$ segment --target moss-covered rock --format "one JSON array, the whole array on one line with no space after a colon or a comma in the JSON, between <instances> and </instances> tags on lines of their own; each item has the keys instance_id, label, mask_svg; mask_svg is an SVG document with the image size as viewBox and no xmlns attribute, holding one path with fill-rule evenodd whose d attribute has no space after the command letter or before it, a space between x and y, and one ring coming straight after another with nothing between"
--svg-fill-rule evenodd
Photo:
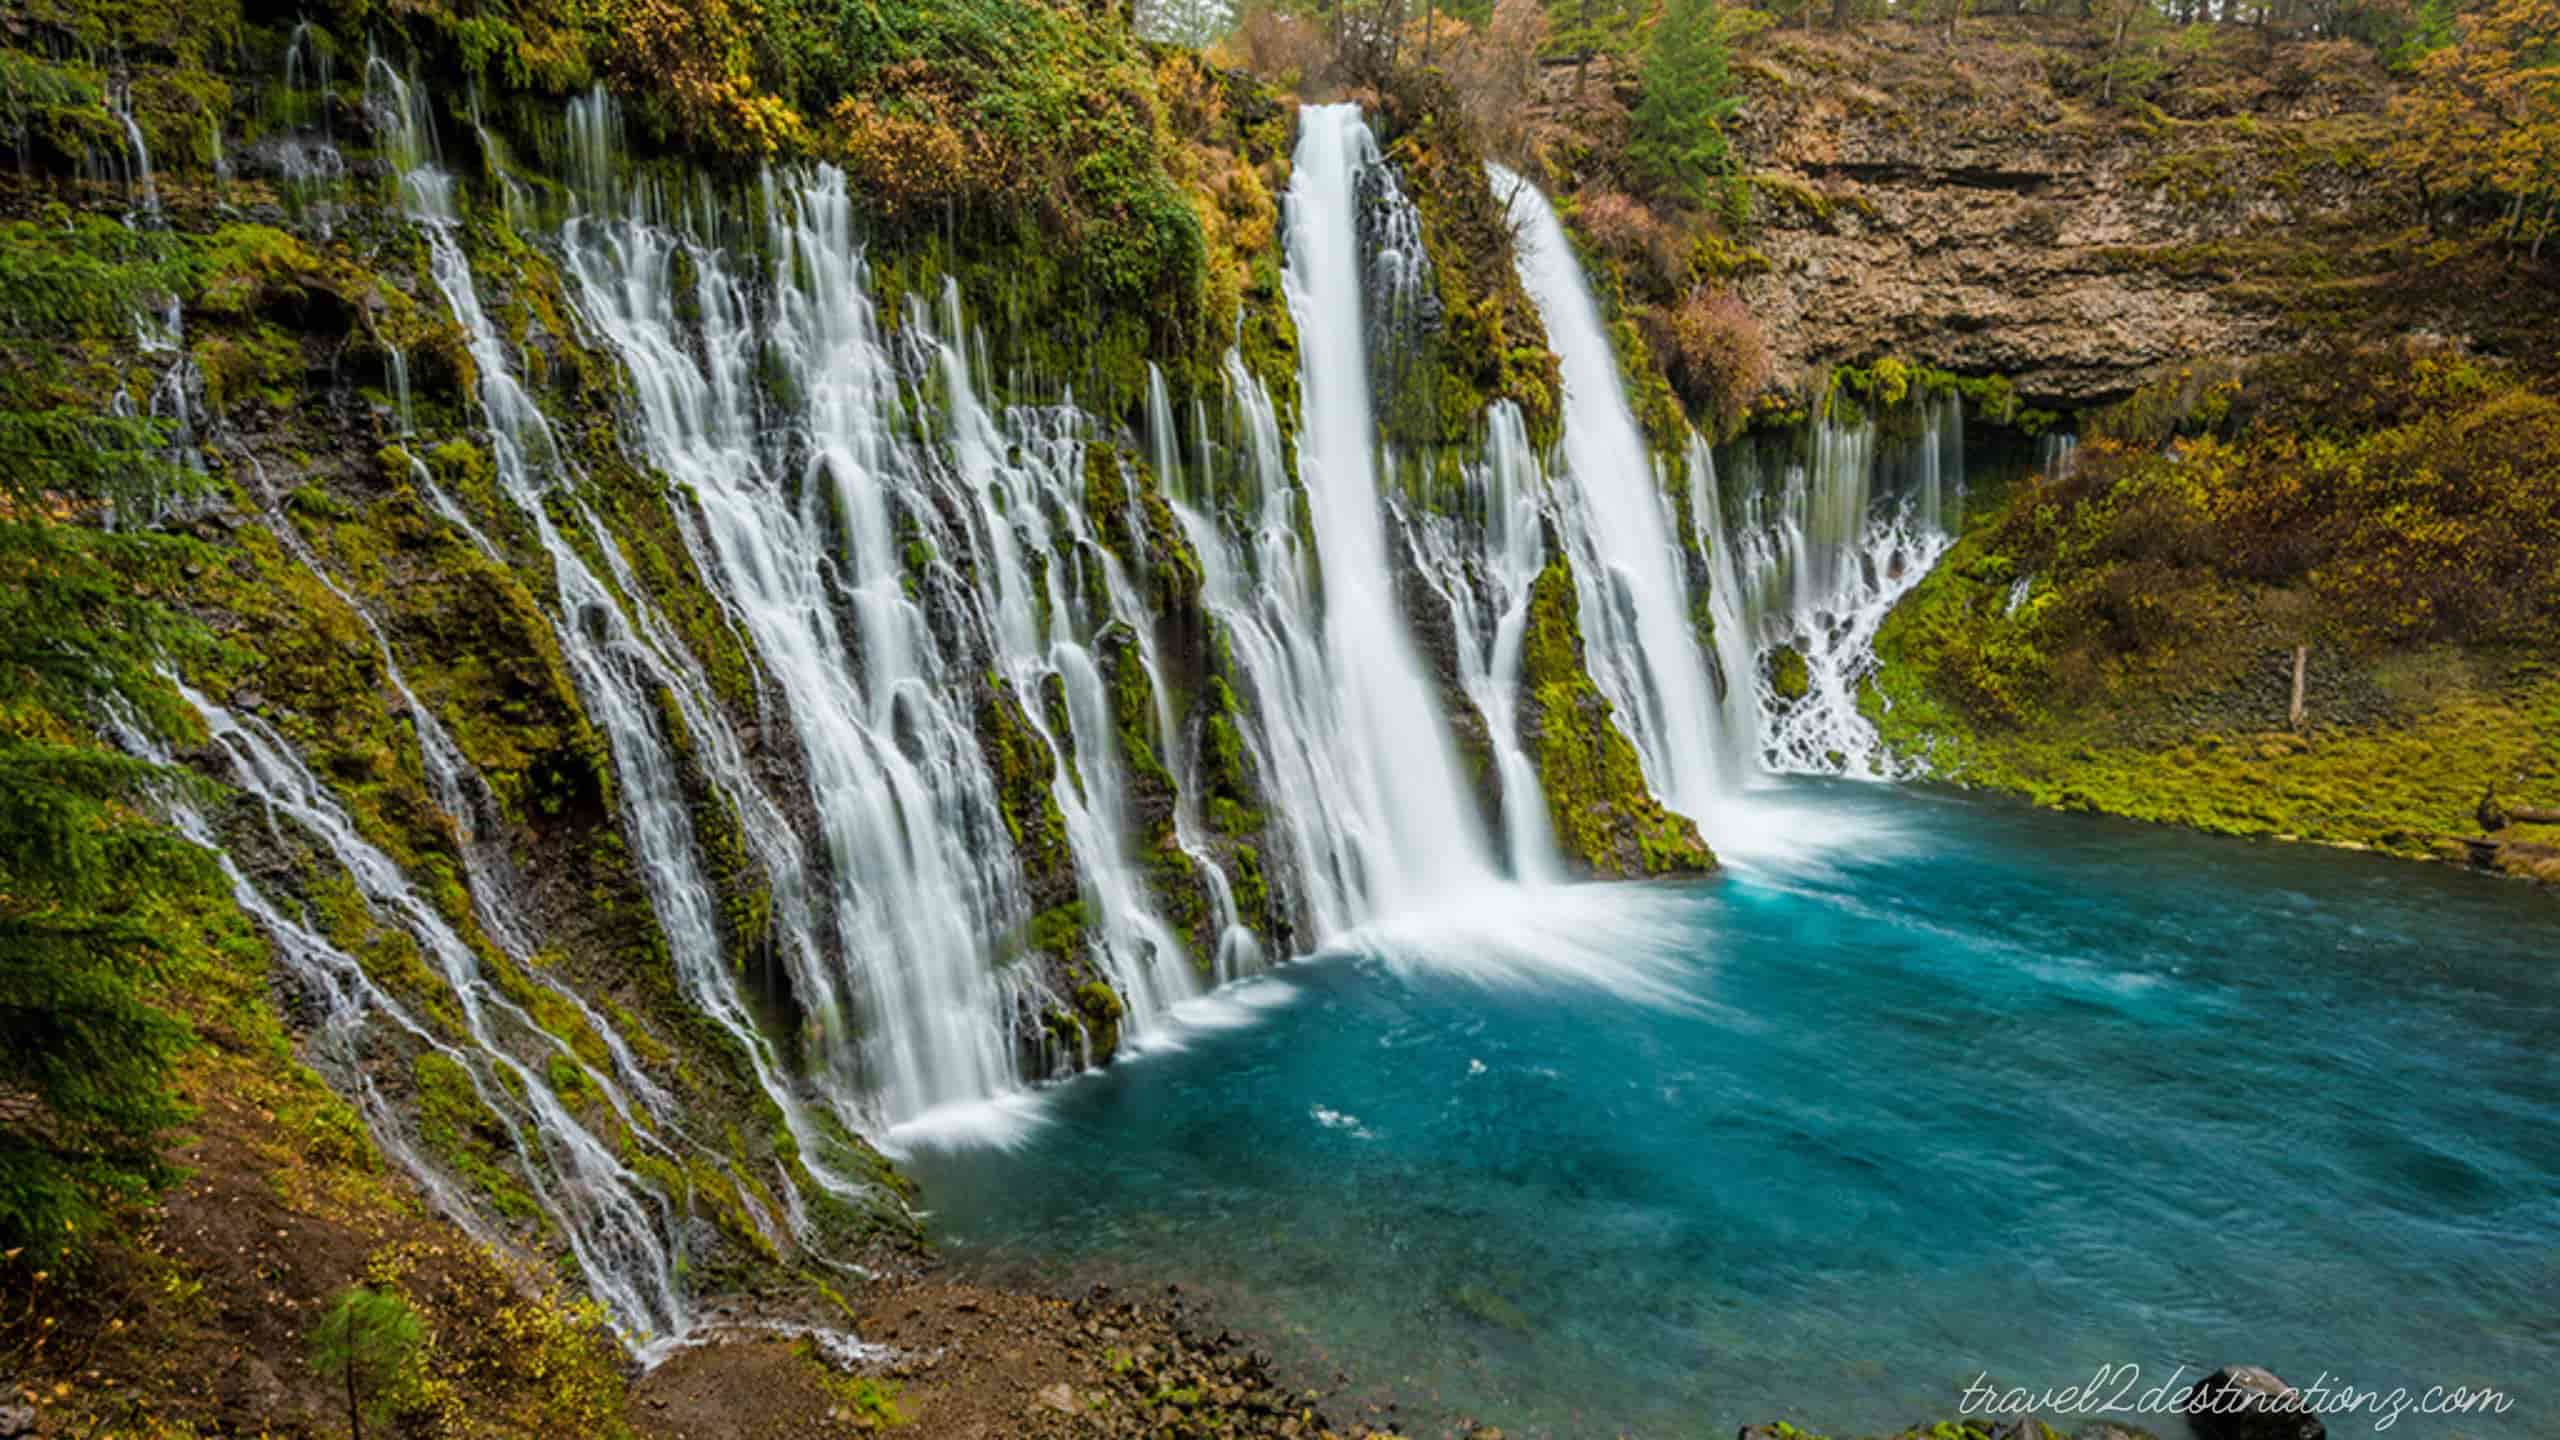
<instances>
[{"instance_id":1,"label":"moss-covered rock","mask_svg":"<svg viewBox=\"0 0 2560 1440\"><path fill-rule=\"evenodd\" d=\"M1517 274L1512 230L1502 200L1494 195L1478 144L1448 104L1434 104L1390 141L1390 151L1420 218L1430 269L1432 315L1408 354L1394 358L1394 372L1381 397L1379 424L1390 443L1419 452L1428 449L1464 450L1479 440L1487 406L1501 398L1519 406L1534 444L1550 445L1560 432L1561 379L1541 321Z\"/></svg>"},{"instance_id":2,"label":"moss-covered rock","mask_svg":"<svg viewBox=\"0 0 2560 1440\"><path fill-rule=\"evenodd\" d=\"M1634 747L1614 722L1612 705L1587 675L1574 578L1563 557L1552 558L1534 583L1523 650L1519 715L1523 745L1543 784L1553 833L1569 862L1595 874L1626 877L1695 874L1713 869L1716 862L1691 819L1667 810L1650 791Z\"/></svg>"},{"instance_id":3,"label":"moss-covered rock","mask_svg":"<svg viewBox=\"0 0 2560 1440\"><path fill-rule=\"evenodd\" d=\"M1781 707L1791 706L1806 697L1810 689L1809 669L1804 655L1792 645L1782 645L1773 648L1765 655L1763 663L1770 692Z\"/></svg>"},{"instance_id":4,"label":"moss-covered rock","mask_svg":"<svg viewBox=\"0 0 2560 1440\"><path fill-rule=\"evenodd\" d=\"M1025 715L1011 684L990 674L980 683L975 726L981 750L995 779L998 798L1033 905L1044 912L1074 900L1077 882L1063 818L1053 789L1058 773L1058 760Z\"/></svg>"},{"instance_id":5,"label":"moss-covered rock","mask_svg":"<svg viewBox=\"0 0 2560 1440\"><path fill-rule=\"evenodd\" d=\"M1124 625L1114 623L1097 638L1095 653L1107 686L1129 786L1124 803L1133 834L1127 837L1132 856L1142 867L1160 916L1182 942L1187 959L1205 973L1214 962L1217 940L1209 893L1192 857L1182 846L1177 823L1178 783L1167 763L1153 686L1137 636Z\"/></svg>"}]
</instances>

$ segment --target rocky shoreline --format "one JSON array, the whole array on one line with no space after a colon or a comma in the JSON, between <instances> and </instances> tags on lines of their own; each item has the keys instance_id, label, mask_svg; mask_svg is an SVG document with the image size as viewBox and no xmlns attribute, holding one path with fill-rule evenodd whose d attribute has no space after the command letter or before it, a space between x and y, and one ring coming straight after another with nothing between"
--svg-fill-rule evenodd
<instances>
[{"instance_id":1,"label":"rocky shoreline","mask_svg":"<svg viewBox=\"0 0 2560 1440\"><path fill-rule=\"evenodd\" d=\"M1340 1380L1332 1391L1309 1385L1178 1287L1144 1297L1097 1284L1075 1299L930 1275L886 1281L860 1301L855 1328L864 1344L834 1353L802 1336L739 1332L678 1354L634 1383L627 1414L643 1440L704 1440L732 1436L845 1435L892 1428L907 1436L1064 1440L1068 1437L1367 1437L1400 1435L1396 1402L1346 1400ZM1500 1431L1462 1421L1449 1434L1498 1436Z\"/></svg>"}]
</instances>

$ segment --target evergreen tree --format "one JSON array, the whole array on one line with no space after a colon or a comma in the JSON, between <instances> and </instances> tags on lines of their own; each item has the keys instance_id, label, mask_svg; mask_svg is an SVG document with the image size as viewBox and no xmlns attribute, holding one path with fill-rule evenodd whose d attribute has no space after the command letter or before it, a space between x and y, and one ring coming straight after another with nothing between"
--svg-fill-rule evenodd
<instances>
[{"instance_id":1,"label":"evergreen tree","mask_svg":"<svg viewBox=\"0 0 2560 1440\"><path fill-rule=\"evenodd\" d=\"M176 723L174 697L153 666L195 631L150 597L197 548L178 538L108 529L107 517L193 479L166 458L163 426L107 413L69 377L58 352L130 337L135 302L170 273L129 251L142 242L124 232L44 230L12 225L0 269L7 361L0 368L0 665L0 1251L28 1267L58 1266L77 1256L107 1207L167 1180L158 1136L181 1112L167 1085L167 1064L188 1035L182 1023L147 1001L146 986L170 956L164 909L171 897L220 893L208 856L152 820L137 803L161 772L99 744L97 730L108 710L164 733Z\"/></svg>"},{"instance_id":2,"label":"evergreen tree","mask_svg":"<svg viewBox=\"0 0 2560 1440\"><path fill-rule=\"evenodd\" d=\"M1713 183L1733 170L1732 154L1722 126L1740 104L1729 71L1728 42L1722 10L1715 0L1668 0L1654 23L1644 56L1641 98L1634 111L1630 159L1643 179L1699 205L1710 202Z\"/></svg>"},{"instance_id":3,"label":"evergreen tree","mask_svg":"<svg viewBox=\"0 0 2560 1440\"><path fill-rule=\"evenodd\" d=\"M1549 31L1545 53L1575 59L1575 94L1581 94L1589 60L1596 55L1624 55L1632 49L1643 11L1637 0L1548 0Z\"/></svg>"},{"instance_id":4,"label":"evergreen tree","mask_svg":"<svg viewBox=\"0 0 2560 1440\"><path fill-rule=\"evenodd\" d=\"M369 1415L379 1420L401 1375L413 1364L424 1342L423 1326L416 1312L397 1294L358 1285L343 1292L309 1334L314 1372L343 1388L353 1440L361 1440L364 1421Z\"/></svg>"}]
</instances>

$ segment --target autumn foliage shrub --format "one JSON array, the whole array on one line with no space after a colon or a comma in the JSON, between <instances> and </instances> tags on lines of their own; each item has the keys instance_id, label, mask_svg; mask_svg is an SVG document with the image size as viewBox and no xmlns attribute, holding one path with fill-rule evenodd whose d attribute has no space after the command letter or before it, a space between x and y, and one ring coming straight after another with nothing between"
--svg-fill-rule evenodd
<instances>
[{"instance_id":1,"label":"autumn foliage shrub","mask_svg":"<svg viewBox=\"0 0 2560 1440\"><path fill-rule=\"evenodd\" d=\"M2560 401L2503 368L2442 345L2415 343L2357 349L2328 348L2263 364L2228 386L2180 435L2132 440L2097 432L2069 480L2024 494L1989 541L2020 572L2049 577L2053 597L2038 612L2048 650L2090 645L2118 657L2157 654L2200 640L2225 609L2263 609L2266 596L2284 594L2287 624L2311 637L2368 648L2434 643L2546 645L2560 637ZM2140 394L2127 407L2153 415L2176 407Z\"/></svg>"},{"instance_id":2,"label":"autumn foliage shrub","mask_svg":"<svg viewBox=\"0 0 2560 1440\"><path fill-rule=\"evenodd\" d=\"M1575 219L1584 241L1602 256L1614 262L1638 291L1666 298L1679 294L1686 281L1687 251L1682 225L1675 219L1667 219L1645 203L1600 184L1586 185L1578 198Z\"/></svg>"},{"instance_id":3,"label":"autumn foliage shrub","mask_svg":"<svg viewBox=\"0 0 2560 1440\"><path fill-rule=\"evenodd\" d=\"M1700 286L1693 290L1672 313L1673 382L1694 415L1721 433L1735 429L1770 379L1771 361L1759 323L1739 297L1726 288Z\"/></svg>"}]
</instances>

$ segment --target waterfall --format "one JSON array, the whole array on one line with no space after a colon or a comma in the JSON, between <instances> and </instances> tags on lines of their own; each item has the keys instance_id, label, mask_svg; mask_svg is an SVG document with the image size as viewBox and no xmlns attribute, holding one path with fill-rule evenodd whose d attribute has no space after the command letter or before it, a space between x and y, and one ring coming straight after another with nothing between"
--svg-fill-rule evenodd
<instances>
[{"instance_id":1,"label":"waterfall","mask_svg":"<svg viewBox=\"0 0 2560 1440\"><path fill-rule=\"evenodd\" d=\"M728 217L707 186L671 201L624 163L613 106L601 93L572 102L560 267L577 320L628 375L624 443L658 475L671 527L748 660L759 726L748 732L599 513L580 455L544 413L475 277L427 98L378 55L363 71L399 207L422 239L430 280L469 348L471 385L501 515L473 515L411 457L426 505L494 563L521 544L548 579L552 637L611 761L615 815L683 997L740 1052L822 1188L862 1193L827 1165L827 1114L891 1141L977 1121L1031 1084L1101 1059L1075 1012L1114 1008L1118 1033L1142 1041L1187 1000L1265 964L1260 926L1289 952L1345 944L1515 982L1562 970L1640 991L1644 926L1563 877L1517 714L1528 596L1559 534L1581 572L1596 664L1672 776L1674 690L1640 644L1662 609L1693 658L1677 556L1610 533L1630 512L1667 537L1657 483L1602 473L1622 437L1575 411L1592 455L1562 494L1548 483L1516 407L1498 404L1447 514L1388 494L1370 386L1379 307L1419 302L1419 227L1354 107L1305 110L1288 204L1287 299L1303 346L1297 476L1270 396L1233 351L1225 358L1225 431L1212 443L1207 397L1193 397L1189 437L1162 374L1149 375L1143 445L1075 403L1001 404L956 283L880 311L843 174L824 166L768 172ZM327 568L268 497L267 522L294 557L358 618L417 737L431 796L456 824L472 914L438 915L353 828L276 734L195 696L242 783L300 822L467 999L468 1034L439 1035L508 1125L526 1171L627 1336L651 1346L689 1325L672 1204L579 1125L525 1060L551 1044L476 969L539 950L490 790L403 672L392 633ZM771 942L798 1028L777 1040L755 1019L698 823L733 823L772 902ZM588 1076L636 1134L672 1128L675 1104L580 996L540 975L606 1039ZM1204 647L1236 699L1212 713L1227 766L1240 748L1265 800L1254 835L1208 804L1197 667ZM263 896L254 910L309 982L377 1020L398 1007ZM1446 678L1482 718L1497 776L1469 779L1442 708ZM1436 593L1457 635L1451 675L1434 678L1402 606ZM743 1200L757 1224L808 1238L789 1174L771 1205ZM1163 603L1188 583L1188 544L1208 625ZM1385 214L1379 274L1364 262L1363 207ZM1488 836L1475 785L1499 778L1502 833ZM406 356L391 356L398 428L410 432ZM1710 693L1694 657L1680 683Z\"/></svg>"},{"instance_id":2,"label":"waterfall","mask_svg":"<svg viewBox=\"0 0 2560 1440\"><path fill-rule=\"evenodd\" d=\"M1196 986L1128 842L1127 775L1097 645L1132 645L1156 695L1160 731L1170 731L1167 687L1152 648L1153 619L1084 511L1088 418L1068 406L991 411L979 401L956 291L908 313L894 348L875 315L841 174L823 169L767 182L774 270L763 296L729 258L650 219L641 195L621 197L570 223L565 246L583 307L631 370L647 457L688 489L707 543L707 561L781 690L830 857L844 971L855 977L871 1106L890 1126L1016 1089L1015 1019L1055 1007L1034 967L1004 958L1032 916L1024 878L967 703L975 676L1002 679L1042 747L1066 758L1051 783L1086 904L1087 954L1140 1030ZM679 249L693 268L701 344L688 345L670 275ZM760 359L787 377L790 406L778 417L758 413ZM1064 697L1065 734L1055 734L1040 699L1053 684Z\"/></svg>"},{"instance_id":3,"label":"waterfall","mask_svg":"<svg viewBox=\"0 0 2560 1440\"><path fill-rule=\"evenodd\" d=\"M571 1115L543 1069L518 1057L517 1046L577 1062L574 1052L492 984L472 947L430 902L414 891L392 858L368 842L324 786L260 720L232 713L182 684L179 692L206 727L235 784L319 845L351 881L371 915L409 935L449 994L470 1045L434 1043L437 1050L464 1071L480 1104L499 1119L520 1162L518 1170L537 1202L557 1225L615 1325L646 1354L683 1336L691 1316L678 1274L682 1258L677 1220L668 1204ZM647 1130L634 1127L634 1137L651 1144ZM329 987L345 996L342 976ZM422 1040L431 1032L408 1021Z\"/></svg>"},{"instance_id":4,"label":"waterfall","mask_svg":"<svg viewBox=\"0 0 2560 1440\"><path fill-rule=\"evenodd\" d=\"M2057 482L2067 478L2075 471L2077 464L2077 436L2069 432L2051 431L2041 437L2039 447L2039 471L2047 482Z\"/></svg>"},{"instance_id":5,"label":"waterfall","mask_svg":"<svg viewBox=\"0 0 2560 1440\"><path fill-rule=\"evenodd\" d=\"M1469 701L1486 720L1499 770L1505 860L1513 877L1534 884L1554 884L1563 878L1539 777L1522 747L1517 716L1523 649L1532 588L1544 564L1545 482L1518 406L1502 399L1488 413L1486 452L1479 462L1466 466L1460 514L1423 513L1401 517L1429 583L1450 609L1457 636L1460 681Z\"/></svg>"},{"instance_id":6,"label":"waterfall","mask_svg":"<svg viewBox=\"0 0 2560 1440\"><path fill-rule=\"evenodd\" d=\"M1892 608L1944 556L1959 520L1963 483L1962 401L1955 395L1936 395L1909 401L1917 434L1888 443L1873 419L1818 421L1799 452L1773 464L1750 446L1736 447L1731 484L1720 484L1716 461L1697 446L1690 463L1699 480L1697 522L1717 592L1718 651L1731 683L1754 697L1759 716L1759 762L1770 770L1883 778L1903 773L1905 763L1885 753L1875 727L1859 709L1860 694L1876 665L1872 642Z\"/></svg>"},{"instance_id":7,"label":"waterfall","mask_svg":"<svg viewBox=\"0 0 2560 1440\"><path fill-rule=\"evenodd\" d=\"M377 1147L419 1183L431 1206L480 1242L498 1247L503 1242L453 1181L416 1149L401 1113L377 1085L367 1060L368 1049L385 1039L374 1020L386 1021L393 1041L436 1052L471 1074L463 1054L446 1043L376 983L357 960L312 927L288 915L249 880L194 799L183 787L169 787L157 800L176 832L213 854L241 910L268 936L273 950L317 1017L307 1033L306 1049L338 1088L350 1094ZM130 755L173 769L177 759L124 717L116 716L107 725L111 737Z\"/></svg>"},{"instance_id":8,"label":"waterfall","mask_svg":"<svg viewBox=\"0 0 2560 1440\"><path fill-rule=\"evenodd\" d=\"M128 79L108 85L105 96L106 106L124 131L129 149L129 181L135 197L135 218L156 224L161 215L160 199L146 138L131 111Z\"/></svg>"},{"instance_id":9,"label":"waterfall","mask_svg":"<svg viewBox=\"0 0 2560 1440\"><path fill-rule=\"evenodd\" d=\"M1203 603L1224 628L1245 682L1249 705L1243 738L1275 807L1293 862L1284 871L1295 909L1303 911L1319 939L1340 934L1367 917L1371 905L1361 849L1374 828L1356 793L1340 692L1322 642L1312 556L1300 535L1293 509L1297 491L1288 475L1280 426L1269 392L1231 350L1224 365L1235 430L1242 440L1235 483L1245 496L1235 530L1219 523L1206 476L1194 492L1176 497L1173 505L1203 568Z\"/></svg>"},{"instance_id":10,"label":"waterfall","mask_svg":"<svg viewBox=\"0 0 2560 1440\"><path fill-rule=\"evenodd\" d=\"M1663 481L1625 396L1615 355L1576 255L1551 206L1537 188L1506 169L1490 168L1517 233L1516 266L1559 358L1563 392L1563 450L1556 519L1573 562L1591 672L1634 742L1651 786L1672 808L1698 818L1712 817L1714 800L1745 778L1726 762L1731 746L1718 743L1719 701L1692 620L1693 605L1685 563Z\"/></svg>"},{"instance_id":11,"label":"waterfall","mask_svg":"<svg viewBox=\"0 0 2560 1440\"><path fill-rule=\"evenodd\" d=\"M1347 769L1361 815L1375 826L1359 838L1360 870L1380 908L1393 911L1484 887L1496 872L1426 673L1398 605L1381 502L1363 317L1364 286L1357 226L1360 173L1380 162L1374 139L1355 105L1305 107L1287 197L1287 263L1283 281L1302 347L1303 428L1298 451L1325 582L1324 635L1352 746Z\"/></svg>"},{"instance_id":12,"label":"waterfall","mask_svg":"<svg viewBox=\"0 0 2560 1440\"><path fill-rule=\"evenodd\" d=\"M505 344L480 305L473 276L459 245L452 182L435 164L432 121L412 88L378 56L368 65L368 85L395 163L404 207L427 241L431 273L468 341L478 374L478 393L499 487L533 531L553 570L560 609L553 628L589 713L608 741L620 786L625 831L682 991L745 1054L761 1088L782 1113L811 1178L841 1196L864 1193L828 1168L826 1146L774 1048L755 1024L721 944L715 894L701 857L673 748L661 729L655 702L662 695L678 709L701 761L772 886L776 931L805 1008L822 1020L840 1008L825 969L810 958L817 926L806 905L805 868L789 823L755 785L738 738L698 666L651 607L610 532L577 495L566 459L540 408L516 380ZM803 1063L821 1089L850 1104L850 1064L822 1044L809 1044ZM614 576L609 588L555 524L546 491L580 524ZM487 554L498 553L450 500L429 486L435 502Z\"/></svg>"},{"instance_id":13,"label":"waterfall","mask_svg":"<svg viewBox=\"0 0 2560 1440\"><path fill-rule=\"evenodd\" d=\"M1684 458L1692 494L1692 548L1704 560L1712 647L1719 676L1717 740L1725 773L1752 778L1762 772L1761 732L1764 715L1759 683L1762 609L1752 576L1754 560L1744 553L1740 527L1727 525L1725 496L1713 450L1694 430L1688 436Z\"/></svg>"}]
</instances>

